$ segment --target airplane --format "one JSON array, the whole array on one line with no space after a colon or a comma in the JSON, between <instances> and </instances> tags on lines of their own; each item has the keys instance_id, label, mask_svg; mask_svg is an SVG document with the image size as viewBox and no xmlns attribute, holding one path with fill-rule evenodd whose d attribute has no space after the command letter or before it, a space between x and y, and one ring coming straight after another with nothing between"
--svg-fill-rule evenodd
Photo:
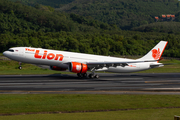
<instances>
[{"instance_id":1,"label":"airplane","mask_svg":"<svg viewBox=\"0 0 180 120\"><path fill-rule=\"evenodd\" d=\"M68 69L71 72L77 73L77 76L81 78L85 78L85 77L89 76L89 78L99 78L99 76L94 72L99 71L103 71L121 73L125 73L141 71L153 68L165 66L161 63L159 63L160 60L164 50L168 42L166 41L160 41L157 45L144 56L138 59L130 59L114 57L98 55L79 53L75 52L61 51L47 49L28 47L15 47L11 48L8 50L3 52L3 55L11 59L16 61L33 64L40 65L46 65L50 66L50 69L53 70L63 71ZM88 76L87 71L91 71L91 72ZM18 69L22 69L21 64Z\"/></svg>"}]
</instances>

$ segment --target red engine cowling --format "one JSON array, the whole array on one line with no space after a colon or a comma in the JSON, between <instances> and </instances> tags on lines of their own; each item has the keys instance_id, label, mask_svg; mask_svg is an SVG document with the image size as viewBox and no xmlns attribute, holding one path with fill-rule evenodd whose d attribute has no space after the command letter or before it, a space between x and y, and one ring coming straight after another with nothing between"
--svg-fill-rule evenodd
<instances>
[{"instance_id":1,"label":"red engine cowling","mask_svg":"<svg viewBox=\"0 0 180 120\"><path fill-rule=\"evenodd\" d=\"M71 62L69 65L69 70L70 72L79 73L86 73L88 69L87 65L82 63L75 62Z\"/></svg>"},{"instance_id":2,"label":"red engine cowling","mask_svg":"<svg viewBox=\"0 0 180 120\"><path fill-rule=\"evenodd\" d=\"M65 71L66 69L67 68L63 68L55 66L50 66L51 71L52 70L61 71Z\"/></svg>"}]
</instances>

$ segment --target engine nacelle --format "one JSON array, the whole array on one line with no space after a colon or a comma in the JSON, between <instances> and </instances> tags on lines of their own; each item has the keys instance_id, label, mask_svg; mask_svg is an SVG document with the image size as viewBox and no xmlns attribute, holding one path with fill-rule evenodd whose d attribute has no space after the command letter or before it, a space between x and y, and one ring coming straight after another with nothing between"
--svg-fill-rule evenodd
<instances>
[{"instance_id":1,"label":"engine nacelle","mask_svg":"<svg viewBox=\"0 0 180 120\"><path fill-rule=\"evenodd\" d=\"M69 65L69 68L68 68L70 72L79 73L86 73L88 69L87 65L82 63L75 62L71 62Z\"/></svg>"},{"instance_id":2,"label":"engine nacelle","mask_svg":"<svg viewBox=\"0 0 180 120\"><path fill-rule=\"evenodd\" d=\"M63 68L55 66L50 66L51 71L52 70L61 71L65 71L66 69L67 68Z\"/></svg>"}]
</instances>

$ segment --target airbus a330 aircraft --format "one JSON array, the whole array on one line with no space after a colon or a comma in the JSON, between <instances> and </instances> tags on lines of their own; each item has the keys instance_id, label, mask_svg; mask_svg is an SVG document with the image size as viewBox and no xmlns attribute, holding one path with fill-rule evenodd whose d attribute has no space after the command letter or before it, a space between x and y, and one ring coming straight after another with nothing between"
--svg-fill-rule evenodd
<instances>
[{"instance_id":1,"label":"airbus a330 aircraft","mask_svg":"<svg viewBox=\"0 0 180 120\"><path fill-rule=\"evenodd\" d=\"M77 73L78 77L87 77L87 71L92 71L89 75L90 78L96 78L100 77L94 72L97 71L104 71L120 73L133 72L145 70L157 67L160 67L165 66L161 63L159 63L162 54L168 42L166 41L160 41L157 45L144 56L142 58L134 60L135 59L129 59L121 58L106 56L95 55L72 52L44 49L40 48L24 47L17 47L11 48L3 53L3 55L13 60L21 62L39 65L48 65L53 70L58 70L60 71L68 69L71 72ZM21 65L20 68L21 70Z\"/></svg>"}]
</instances>

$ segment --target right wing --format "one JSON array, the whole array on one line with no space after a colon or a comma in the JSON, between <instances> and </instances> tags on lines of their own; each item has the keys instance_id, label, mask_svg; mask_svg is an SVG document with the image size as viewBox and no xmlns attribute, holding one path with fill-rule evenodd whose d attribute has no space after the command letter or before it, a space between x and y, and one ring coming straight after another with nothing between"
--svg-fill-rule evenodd
<instances>
[{"instance_id":1,"label":"right wing","mask_svg":"<svg viewBox=\"0 0 180 120\"><path fill-rule=\"evenodd\" d=\"M101 69L99 68L108 67L106 68L111 67L123 66L122 67L128 66L128 64L132 63L136 63L151 62L155 62L159 60L143 60L145 61L141 60L131 60L133 61L129 61L117 62L89 62L85 63L88 65L89 68Z\"/></svg>"}]
</instances>

